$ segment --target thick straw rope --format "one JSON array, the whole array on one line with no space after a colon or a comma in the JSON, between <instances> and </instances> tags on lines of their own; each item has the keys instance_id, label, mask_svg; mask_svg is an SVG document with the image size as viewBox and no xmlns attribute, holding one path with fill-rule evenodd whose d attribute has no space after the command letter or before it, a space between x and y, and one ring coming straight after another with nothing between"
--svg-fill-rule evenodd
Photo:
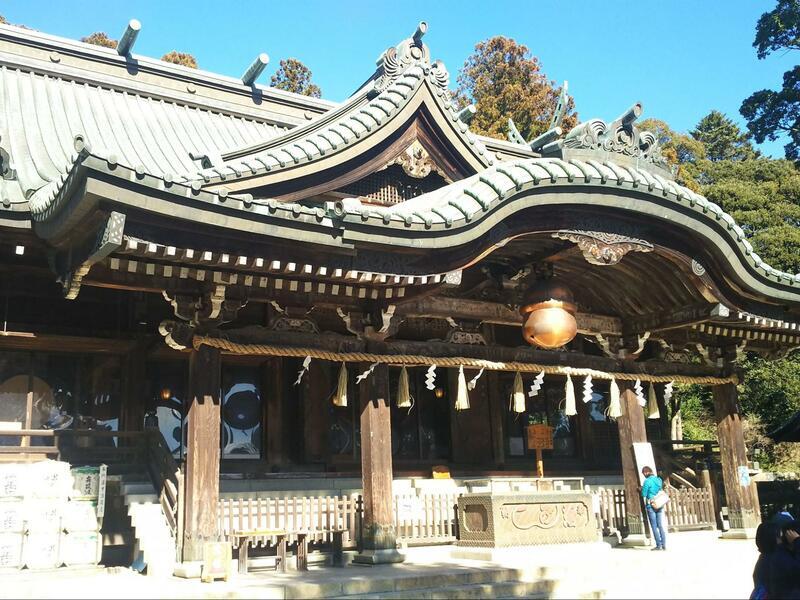
<instances>
[{"instance_id":1,"label":"thick straw rope","mask_svg":"<svg viewBox=\"0 0 800 600\"><path fill-rule=\"evenodd\" d=\"M244 355L294 357L303 358L307 356L317 359L339 362L358 362L413 366L464 367L497 371L537 373L543 372L550 375L569 375L583 377L589 375L594 379L635 381L636 380L658 383L673 383L716 385L739 382L735 375L723 377L672 375L652 375L636 373L609 373L592 369L518 362L498 362L481 359L461 357L433 357L417 355L385 355L357 352L335 352L311 348L301 348L255 344L241 344L224 339L201 336L194 336L193 347L198 350L202 344L234 354Z\"/></svg>"}]
</instances>

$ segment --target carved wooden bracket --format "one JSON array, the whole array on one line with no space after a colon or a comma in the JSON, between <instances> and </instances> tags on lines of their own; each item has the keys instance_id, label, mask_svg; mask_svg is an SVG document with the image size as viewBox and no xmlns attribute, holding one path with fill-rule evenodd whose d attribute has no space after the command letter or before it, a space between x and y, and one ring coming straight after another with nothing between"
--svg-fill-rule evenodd
<instances>
[{"instance_id":1,"label":"carved wooden bracket","mask_svg":"<svg viewBox=\"0 0 800 600\"><path fill-rule=\"evenodd\" d=\"M561 230L552 234L553 238L570 241L576 244L583 254L584 258L591 264L604 266L617 264L628 252L652 252L654 248L652 244L644 240L613 233L581 230Z\"/></svg>"},{"instance_id":2,"label":"carved wooden bracket","mask_svg":"<svg viewBox=\"0 0 800 600\"><path fill-rule=\"evenodd\" d=\"M168 292L164 291L162 296L172 305L175 316L194 325L203 324L207 325L226 323L234 321L240 309L247 303L247 299L226 299L226 287L222 285L216 285L201 296L177 294L170 296Z\"/></svg>"}]
</instances>

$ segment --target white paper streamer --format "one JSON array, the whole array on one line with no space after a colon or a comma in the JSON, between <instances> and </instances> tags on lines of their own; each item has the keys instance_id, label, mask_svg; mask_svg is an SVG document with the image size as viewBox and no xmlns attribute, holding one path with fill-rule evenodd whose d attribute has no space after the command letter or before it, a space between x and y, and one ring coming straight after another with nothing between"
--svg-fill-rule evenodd
<instances>
[{"instance_id":1,"label":"white paper streamer","mask_svg":"<svg viewBox=\"0 0 800 600\"><path fill-rule=\"evenodd\" d=\"M357 376L355 384L359 384L369 376L380 363L375 362L365 371Z\"/></svg>"},{"instance_id":2,"label":"white paper streamer","mask_svg":"<svg viewBox=\"0 0 800 600\"><path fill-rule=\"evenodd\" d=\"M309 366L312 359L311 356L306 356L303 362L303 365L301 369L298 373L297 379L294 384L296 386L300 384L304 374L308 371Z\"/></svg>"},{"instance_id":3,"label":"white paper streamer","mask_svg":"<svg viewBox=\"0 0 800 600\"><path fill-rule=\"evenodd\" d=\"M537 396L543 384L544 376L544 371L541 371L536 377L533 381L529 389L528 393L528 397L531 398Z\"/></svg>"},{"instance_id":4,"label":"white paper streamer","mask_svg":"<svg viewBox=\"0 0 800 600\"><path fill-rule=\"evenodd\" d=\"M593 392L592 378L591 375L587 375L584 380L583 385L583 402L586 403L590 402L592 400Z\"/></svg>"},{"instance_id":5,"label":"white paper streamer","mask_svg":"<svg viewBox=\"0 0 800 600\"><path fill-rule=\"evenodd\" d=\"M436 365L431 365L428 369L426 373L426 381L425 385L428 390L435 390L436 369Z\"/></svg>"},{"instance_id":6,"label":"white paper streamer","mask_svg":"<svg viewBox=\"0 0 800 600\"><path fill-rule=\"evenodd\" d=\"M477 382L483 373L485 368L481 368L480 370L475 377L470 380L467 385L467 389L470 391L474 390L477 384Z\"/></svg>"},{"instance_id":7,"label":"white paper streamer","mask_svg":"<svg viewBox=\"0 0 800 600\"><path fill-rule=\"evenodd\" d=\"M665 385L664 390L664 396L663 394L665 404L669 404L674 391L674 382L670 382Z\"/></svg>"},{"instance_id":8,"label":"white paper streamer","mask_svg":"<svg viewBox=\"0 0 800 600\"><path fill-rule=\"evenodd\" d=\"M634 389L637 400L640 406L645 407L647 403L644 393L643 387L641 382L638 378L634 385Z\"/></svg>"}]
</instances>

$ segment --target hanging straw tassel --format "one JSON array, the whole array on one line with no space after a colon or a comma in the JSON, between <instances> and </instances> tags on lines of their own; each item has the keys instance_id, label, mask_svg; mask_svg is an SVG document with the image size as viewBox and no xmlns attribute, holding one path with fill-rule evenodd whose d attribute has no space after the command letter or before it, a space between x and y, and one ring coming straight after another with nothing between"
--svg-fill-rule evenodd
<instances>
[{"instance_id":1,"label":"hanging straw tassel","mask_svg":"<svg viewBox=\"0 0 800 600\"><path fill-rule=\"evenodd\" d=\"M620 391L615 379L612 379L610 385L610 398L607 413L610 418L616 418L620 417L622 413L621 410Z\"/></svg>"},{"instance_id":2,"label":"hanging straw tassel","mask_svg":"<svg viewBox=\"0 0 800 600\"><path fill-rule=\"evenodd\" d=\"M526 410L522 378L520 372L516 372L511 399L511 408L514 413L522 413Z\"/></svg>"},{"instance_id":3,"label":"hanging straw tassel","mask_svg":"<svg viewBox=\"0 0 800 600\"><path fill-rule=\"evenodd\" d=\"M653 383L651 382L649 387L648 396L648 402L647 407L648 415L648 419L659 419L660 415L655 388Z\"/></svg>"},{"instance_id":4,"label":"hanging straw tassel","mask_svg":"<svg viewBox=\"0 0 800 600\"><path fill-rule=\"evenodd\" d=\"M348 379L346 364L342 362L339 373L337 390L333 398L333 405L341 407L347 407L348 403L347 395Z\"/></svg>"},{"instance_id":5,"label":"hanging straw tassel","mask_svg":"<svg viewBox=\"0 0 800 600\"><path fill-rule=\"evenodd\" d=\"M565 416L573 416L577 414L576 406L575 391L573 382L570 375L567 375L565 390Z\"/></svg>"},{"instance_id":6,"label":"hanging straw tassel","mask_svg":"<svg viewBox=\"0 0 800 600\"><path fill-rule=\"evenodd\" d=\"M397 408L412 408L412 402L409 390L409 381L407 371L405 366L403 366L400 373L398 385L397 398Z\"/></svg>"},{"instance_id":7,"label":"hanging straw tassel","mask_svg":"<svg viewBox=\"0 0 800 600\"><path fill-rule=\"evenodd\" d=\"M470 408L465 376L462 364L459 368L457 391L455 406L455 410L465 410Z\"/></svg>"}]
</instances>

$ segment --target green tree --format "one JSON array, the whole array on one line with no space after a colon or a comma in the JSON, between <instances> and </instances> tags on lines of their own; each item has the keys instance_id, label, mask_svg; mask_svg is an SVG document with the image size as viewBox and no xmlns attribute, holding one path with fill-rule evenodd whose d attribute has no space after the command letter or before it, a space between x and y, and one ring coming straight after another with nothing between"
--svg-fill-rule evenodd
<instances>
[{"instance_id":1,"label":"green tree","mask_svg":"<svg viewBox=\"0 0 800 600\"><path fill-rule=\"evenodd\" d=\"M275 74L271 75L271 86L275 88L299 94L316 98L321 98L321 89L311 81L312 71L296 58L289 58L280 60L279 67Z\"/></svg>"},{"instance_id":2,"label":"green tree","mask_svg":"<svg viewBox=\"0 0 800 600\"><path fill-rule=\"evenodd\" d=\"M531 55L528 48L512 39L501 36L497 36L476 44L474 53L467 59L458 76L458 89L455 97L460 104L474 103L477 111L470 124L471 129L478 133L498 138L505 139L507 132L507 119L512 118L520 133L526 139L530 139L546 131L558 101L561 89L542 72L539 60ZM574 101L570 96L562 126L566 132L577 124L577 115L574 111Z\"/></svg>"},{"instance_id":3,"label":"green tree","mask_svg":"<svg viewBox=\"0 0 800 600\"><path fill-rule=\"evenodd\" d=\"M704 145L706 158L713 161L726 160L742 160L755 157L759 155L753 148L749 140L750 136L742 131L736 123L724 114L716 110L712 110L709 114L702 118L690 135Z\"/></svg>"},{"instance_id":4,"label":"green tree","mask_svg":"<svg viewBox=\"0 0 800 600\"><path fill-rule=\"evenodd\" d=\"M800 161L800 66L796 66L783 74L783 87L778 91L766 89L755 92L741 103L740 113L747 121L749 130L757 143L776 140L780 137L788 136L789 141L784 147L786 159ZM777 50L800 50L800 0L778 0L775 9L763 14L757 23L755 40L753 44L761 60Z\"/></svg>"},{"instance_id":5,"label":"green tree","mask_svg":"<svg viewBox=\"0 0 800 600\"><path fill-rule=\"evenodd\" d=\"M193 55L186 53L181 53L174 50L160 57L162 61L197 69L198 65L196 60Z\"/></svg>"},{"instance_id":6,"label":"green tree","mask_svg":"<svg viewBox=\"0 0 800 600\"><path fill-rule=\"evenodd\" d=\"M763 259L776 268L794 273L800 272L800 173L791 161L764 158L759 159L710 161L705 159L683 166L686 176L701 184L699 191L732 215L739 225L745 230L754 249Z\"/></svg>"},{"instance_id":7,"label":"green tree","mask_svg":"<svg viewBox=\"0 0 800 600\"><path fill-rule=\"evenodd\" d=\"M81 42L109 48L116 49L119 41L109 38L105 32L95 32L88 36L81 38Z\"/></svg>"}]
</instances>

